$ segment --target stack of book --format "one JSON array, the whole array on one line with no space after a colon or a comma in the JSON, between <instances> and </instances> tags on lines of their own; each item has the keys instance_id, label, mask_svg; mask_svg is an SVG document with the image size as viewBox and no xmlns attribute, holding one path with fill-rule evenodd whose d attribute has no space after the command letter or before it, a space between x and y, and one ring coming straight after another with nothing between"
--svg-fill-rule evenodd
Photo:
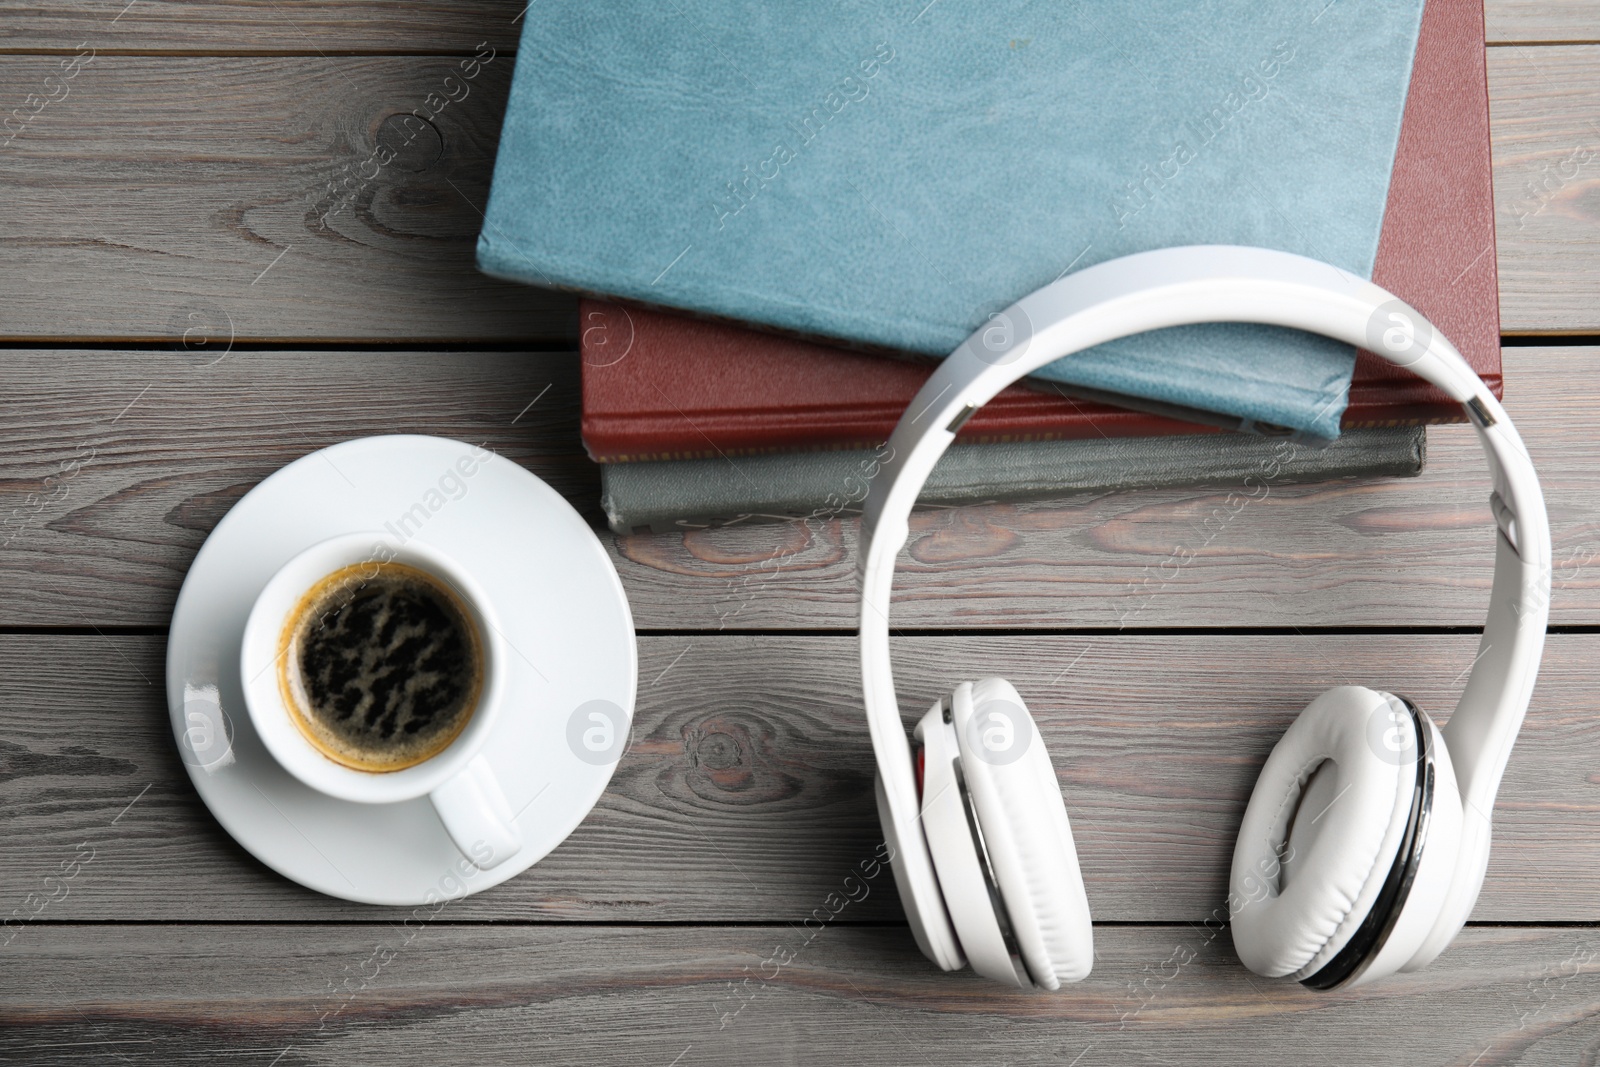
<instances>
[{"instance_id":1,"label":"stack of book","mask_svg":"<svg viewBox=\"0 0 1600 1067\"><path fill-rule=\"evenodd\" d=\"M881 446L931 369L925 364L844 350L652 310L585 299L580 305L584 443L602 469L602 503L612 529L619 533L665 532L757 520L830 517L857 513ZM927 482L919 502L925 507L1028 500L1129 488L1243 484L1248 477L1283 482L1418 474L1424 461L1424 420L1442 416L1429 397L1404 406L1385 389L1347 416L1370 423L1321 448L1221 429L1072 397L1019 384L1008 389L968 421Z\"/></svg>"},{"instance_id":2,"label":"stack of book","mask_svg":"<svg viewBox=\"0 0 1600 1067\"><path fill-rule=\"evenodd\" d=\"M842 516L858 511L880 447L932 368L931 357L967 312L888 330L862 326L895 290L881 289L852 311L836 295L797 315L785 311L808 286L753 266L739 276L736 255L681 269L698 238L651 281L604 246L607 238L652 242L666 213L609 200L595 162L539 163L544 172L509 164L503 148L479 261L490 272L607 295L580 302L584 445L602 468L603 504L613 531L660 532L758 520ZM1425 461L1425 424L1461 420L1460 408L1419 379L1363 351L1329 385L1326 354L1286 331L1281 335L1201 333L1170 338L1163 349L1179 389L1141 388L1137 359L1076 376L1065 360L1008 389L968 421L923 491L924 506L1031 500L1138 487L1241 485L1419 474ZM1368 259L1292 247L1366 274L1420 309L1446 334L1498 395L1501 383L1482 13L1473 6L1429 0L1416 23L1383 173ZM554 88L543 51L537 75L523 70L530 41L562 31L528 27L507 118L509 149L552 118L525 116L534 99L558 113L574 106L573 85L604 80L585 67ZM1237 134L1252 117L1240 110L1231 130L1194 127L1164 163L1116 204L1117 233L1156 218L1180 194L1181 168L1205 135ZM793 225L775 190L792 149L781 139L774 164L730 192L716 215L717 234L738 222L752 230L745 243ZM1225 366L1233 352L1261 357L1261 389L1230 387L1249 398L1306 367L1303 407L1235 406L1206 390L1206 358ZM598 242L529 229L548 217L528 199L564 175L568 193L587 180L585 214L601 228ZM1219 231L1193 222L1193 242L1223 239L1291 247L1304 228L1333 244L1315 213L1271 240L1261 239L1254 205L1223 205L1250 219ZM1299 47L1291 41L1247 68L1239 108L1271 102L1267 82L1285 84ZM896 49L885 45L858 73L836 116L895 62ZM1308 413L1318 387L1346 401L1332 430ZM1332 165L1310 178L1312 195L1327 197L1344 176ZM1201 352L1196 369L1170 354L1175 343ZM647 87L629 82L625 90L656 107ZM1256 180L1244 174L1239 196L1249 199ZM676 268L684 272L676 287L658 284ZM1272 345L1282 346L1284 373L1274 367ZM1026 293L1005 289L1001 305Z\"/></svg>"}]
</instances>

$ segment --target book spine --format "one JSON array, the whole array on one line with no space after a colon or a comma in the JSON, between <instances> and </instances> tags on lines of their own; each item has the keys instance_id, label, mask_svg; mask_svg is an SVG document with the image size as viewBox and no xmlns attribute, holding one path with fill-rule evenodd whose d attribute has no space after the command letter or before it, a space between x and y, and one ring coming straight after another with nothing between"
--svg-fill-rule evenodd
<instances>
[{"instance_id":1,"label":"book spine","mask_svg":"<svg viewBox=\"0 0 1600 1067\"><path fill-rule=\"evenodd\" d=\"M1352 430L1324 448L1244 433L953 446L944 454L919 498L919 506L954 506L991 502L1016 502L1140 488L1185 487L1245 488L1361 477L1406 477L1419 475L1425 462L1426 432L1423 426ZM602 466L602 503L611 529L618 534L671 532L753 522L800 519L825 520L859 513L867 484L883 459L882 448L615 464Z\"/></svg>"},{"instance_id":2,"label":"book spine","mask_svg":"<svg viewBox=\"0 0 1600 1067\"><path fill-rule=\"evenodd\" d=\"M588 396L580 427L587 454L598 463L752 455L766 452L867 449L886 440L905 411L904 404L888 405L868 416L856 411L785 410L753 403L741 411L694 411L691 416L673 408L624 416L594 413ZM1060 412L1020 411L1003 396L973 418L958 434L958 444L995 444L1023 441L1185 435L1203 432L1208 428L1131 410L1075 409L1064 401ZM585 370L585 390L599 389Z\"/></svg>"}]
</instances>

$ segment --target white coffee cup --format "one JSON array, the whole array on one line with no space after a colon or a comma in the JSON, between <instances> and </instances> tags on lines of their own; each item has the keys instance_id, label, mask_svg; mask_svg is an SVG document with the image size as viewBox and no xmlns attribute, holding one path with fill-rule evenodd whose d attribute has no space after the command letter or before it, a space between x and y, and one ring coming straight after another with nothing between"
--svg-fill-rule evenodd
<instances>
[{"instance_id":1,"label":"white coffee cup","mask_svg":"<svg viewBox=\"0 0 1600 1067\"><path fill-rule=\"evenodd\" d=\"M265 584L247 619L241 650L242 682L251 721L269 752L289 773L308 786L336 799L371 804L395 803L427 795L458 850L480 869L488 870L518 852L523 845L509 805L487 758L480 752L503 708L507 688L505 642L486 596L469 574L445 555L416 541L400 544L380 531L342 535L316 544L291 559ZM384 562L404 563L426 572L453 590L479 633L483 675L477 705L462 732L442 752L402 770L377 772L354 769L332 760L305 738L284 701L278 665L283 632L301 598L324 577L351 565Z\"/></svg>"}]
</instances>

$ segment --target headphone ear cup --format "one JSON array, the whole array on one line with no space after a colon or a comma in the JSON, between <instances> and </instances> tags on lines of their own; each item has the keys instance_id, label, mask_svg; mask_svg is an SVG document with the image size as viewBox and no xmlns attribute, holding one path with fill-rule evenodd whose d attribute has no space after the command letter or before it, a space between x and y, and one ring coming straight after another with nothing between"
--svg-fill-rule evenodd
<instances>
[{"instance_id":1,"label":"headphone ear cup","mask_svg":"<svg viewBox=\"0 0 1600 1067\"><path fill-rule=\"evenodd\" d=\"M1247 807L1233 856L1229 903L1235 947L1241 961L1254 972L1270 977L1293 975L1302 981L1318 973L1350 943L1374 906L1401 848L1413 807L1418 739L1410 714L1395 714L1397 699L1364 687L1348 686L1327 690L1302 712L1268 756Z\"/></svg>"},{"instance_id":2,"label":"headphone ear cup","mask_svg":"<svg viewBox=\"0 0 1600 1067\"><path fill-rule=\"evenodd\" d=\"M959 970L968 963L959 945L939 889L936 871L912 869L918 849L923 848L923 842L902 835L891 810L881 773L875 776L875 797L880 823L885 836L884 842L898 895L918 948L928 959L945 971ZM925 830L920 823L907 828L908 835L923 835Z\"/></svg>"},{"instance_id":3,"label":"headphone ear cup","mask_svg":"<svg viewBox=\"0 0 1600 1067\"><path fill-rule=\"evenodd\" d=\"M1088 976L1094 960L1093 934L1089 908L1066 810L1055 771L1034 722L1016 689L1005 679L991 678L958 689L952 700L953 731L960 750L960 762L984 844L1011 931L1033 985L1050 990Z\"/></svg>"},{"instance_id":4,"label":"headphone ear cup","mask_svg":"<svg viewBox=\"0 0 1600 1067\"><path fill-rule=\"evenodd\" d=\"M1463 831L1463 803L1452 760L1441 731L1424 712L1418 713L1428 733L1433 780L1428 800L1421 854L1414 877L1387 938L1364 973L1349 983L1350 989L1400 971L1415 971L1433 960L1451 940L1459 927L1445 929L1442 936L1435 936L1440 924L1450 924L1444 905L1456 875Z\"/></svg>"},{"instance_id":5,"label":"headphone ear cup","mask_svg":"<svg viewBox=\"0 0 1600 1067\"><path fill-rule=\"evenodd\" d=\"M955 695L935 703L916 726L913 737L921 744L916 754L920 797L920 822L938 880L938 894L959 946L956 955L981 975L1022 988L1028 981L1013 963L990 886L980 840L974 832L952 719L951 705L970 691L970 685L962 685Z\"/></svg>"}]
</instances>

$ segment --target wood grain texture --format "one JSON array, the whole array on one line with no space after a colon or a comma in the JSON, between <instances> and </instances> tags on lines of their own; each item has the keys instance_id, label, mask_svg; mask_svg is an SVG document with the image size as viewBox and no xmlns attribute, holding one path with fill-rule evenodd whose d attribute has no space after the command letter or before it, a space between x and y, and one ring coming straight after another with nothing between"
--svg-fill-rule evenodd
<instances>
[{"instance_id":1,"label":"wood grain texture","mask_svg":"<svg viewBox=\"0 0 1600 1067\"><path fill-rule=\"evenodd\" d=\"M1492 44L1524 42L1547 42L1593 43L1600 39L1600 5L1593 0L1486 0L1484 5L1486 22L1486 40Z\"/></svg>"},{"instance_id":2,"label":"wood grain texture","mask_svg":"<svg viewBox=\"0 0 1600 1067\"><path fill-rule=\"evenodd\" d=\"M88 39L102 51L202 52L235 55L285 53L306 55L368 53L432 54L475 51L483 41L503 52L516 48L523 10L535 6L524 0L438 0L397 4L371 0L297 0L293 3L240 0L102 0L91 3L42 5L5 0L0 5L0 52L10 49L69 49Z\"/></svg>"},{"instance_id":3,"label":"wood grain texture","mask_svg":"<svg viewBox=\"0 0 1600 1067\"><path fill-rule=\"evenodd\" d=\"M1488 58L1502 329L1505 333L1597 333L1600 256L1600 46L1540 48L1518 47L1490 49ZM1591 34L1600 34L1600 19L1590 22Z\"/></svg>"},{"instance_id":4,"label":"wood grain texture","mask_svg":"<svg viewBox=\"0 0 1600 1067\"><path fill-rule=\"evenodd\" d=\"M577 435L577 357L570 353L486 352L341 352L229 351L197 344L138 351L7 352L0 366L5 415L0 430L8 459L0 473L0 624L51 623L76 626L132 621L165 625L187 565L211 528L243 493L280 466L315 449L353 437L397 432L435 434L486 445L532 469L600 523L598 469L583 456Z\"/></svg>"},{"instance_id":5,"label":"wood grain texture","mask_svg":"<svg viewBox=\"0 0 1600 1067\"><path fill-rule=\"evenodd\" d=\"M1285 1063L1553 1067L1592 1062L1600 1046L1600 994L1593 929L1470 929L1427 971L1397 978L1375 990L1323 993L1250 975L1234 961L1227 933L1192 927L1096 930L1097 962L1090 978L1055 995L1012 992L964 973L941 974L919 956L905 928L852 927L841 921L815 932L784 926L732 929L478 928L446 926L447 911L431 923L369 927L39 928L10 947L0 977L0 1055L18 1062L172 1064L257 1063L279 1067L338 1064L536 1063L684 1067L718 1064L1047 1064L1087 1067L1141 1063L1278 1067Z\"/></svg>"},{"instance_id":6,"label":"wood grain texture","mask_svg":"<svg viewBox=\"0 0 1600 1067\"><path fill-rule=\"evenodd\" d=\"M476 271L474 256L511 69L510 56L497 56L484 65L468 58L158 58L105 55L60 83L57 57L13 56L0 60L0 100L57 93L5 147L9 209L0 217L0 281L8 295L4 336L176 338L197 332L237 339L361 339L456 338L573 340L576 315L571 297L491 279Z\"/></svg>"},{"instance_id":7,"label":"wood grain texture","mask_svg":"<svg viewBox=\"0 0 1600 1067\"><path fill-rule=\"evenodd\" d=\"M570 296L495 281L476 273L472 252L486 198L511 63L502 53L469 85L458 80L460 60L447 57L328 57L234 58L122 56L98 54L5 148L11 199L0 221L0 280L9 296L0 338L128 338L175 337L198 325L247 340L416 340L509 339L571 342L576 330ZM1600 46L1492 49L1490 64L1504 329L1517 332L1600 332L1600 214L1594 193L1600 189ZM0 56L0 100L46 93L58 56ZM453 85L468 94L425 127L400 119ZM374 162L385 150L397 152L393 163Z\"/></svg>"},{"instance_id":8,"label":"wood grain texture","mask_svg":"<svg viewBox=\"0 0 1600 1067\"><path fill-rule=\"evenodd\" d=\"M769 636L644 637L641 642L640 697L630 748L597 808L566 843L522 876L452 907L455 920L801 921L873 854L881 840L871 796L874 765L860 706L858 652L851 638ZM1234 836L1260 764L1294 717L1316 694L1335 684L1360 683L1404 693L1444 720L1477 649L1473 636L1207 636L1192 637L920 637L896 643L897 672L904 705L913 714L959 681L1003 673L1024 693L1059 773L1096 918L1117 921L1203 921L1224 901ZM215 824L195 794L177 755L165 705L161 640L138 637L9 636L0 643L0 914L50 898L40 920L345 919L391 922L404 911L348 904L304 890L257 864ZM1593 714L1593 671L1600 635L1552 635L1529 718L1509 767L1495 816L1495 847L1476 921L1600 921L1600 723ZM898 919L892 892L855 909L860 919ZM80 851L93 856L62 890L61 865Z\"/></svg>"},{"instance_id":9,"label":"wood grain texture","mask_svg":"<svg viewBox=\"0 0 1600 1067\"><path fill-rule=\"evenodd\" d=\"M599 527L597 472L578 449L576 355L508 352L234 351L213 366L214 349L8 351L0 365L0 444L8 456L0 482L0 626L166 625L183 573L208 532L241 494L277 467L316 448L369 433L418 432L486 443L545 477ZM896 625L915 628L1481 625L1493 564L1484 460L1469 429L1454 425L1431 430L1428 468L1419 479L1279 487L1242 507L1225 490L1134 491L1046 503L921 512L897 575ZM621 538L600 530L627 588L637 625L646 629L852 628L857 621L856 519ZM1590 429L1600 421L1600 399L1571 383L1600 380L1600 348L1506 349L1507 404L1538 463L1552 518L1556 562L1552 620L1558 624L1600 624L1600 445ZM1172 561L1178 547L1196 554L1182 567Z\"/></svg>"}]
</instances>

